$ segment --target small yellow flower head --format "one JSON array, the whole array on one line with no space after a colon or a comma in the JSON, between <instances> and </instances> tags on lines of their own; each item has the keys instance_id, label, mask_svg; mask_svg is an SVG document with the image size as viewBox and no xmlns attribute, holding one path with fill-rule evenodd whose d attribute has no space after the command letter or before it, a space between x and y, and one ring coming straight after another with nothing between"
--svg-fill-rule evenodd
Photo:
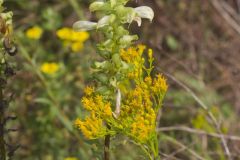
<instances>
[{"instance_id":1,"label":"small yellow flower head","mask_svg":"<svg viewBox=\"0 0 240 160\"><path fill-rule=\"evenodd\" d=\"M72 29L68 28L64 27L66 28L62 28L57 31L57 33L56 33L59 38L63 40L71 40L72 33Z\"/></svg>"},{"instance_id":2,"label":"small yellow flower head","mask_svg":"<svg viewBox=\"0 0 240 160\"><path fill-rule=\"evenodd\" d=\"M108 102L105 106L104 109L105 107L104 112L105 116L107 117L111 117L112 115L111 103Z\"/></svg>"},{"instance_id":3,"label":"small yellow flower head","mask_svg":"<svg viewBox=\"0 0 240 160\"><path fill-rule=\"evenodd\" d=\"M88 96L92 95L92 92L93 94L95 90L94 87L90 86L88 86L84 89L84 93Z\"/></svg>"},{"instance_id":4,"label":"small yellow flower head","mask_svg":"<svg viewBox=\"0 0 240 160\"><path fill-rule=\"evenodd\" d=\"M151 86L152 84L152 78L149 76L147 76L147 78L146 76L144 80L148 86Z\"/></svg>"},{"instance_id":5,"label":"small yellow flower head","mask_svg":"<svg viewBox=\"0 0 240 160\"><path fill-rule=\"evenodd\" d=\"M57 35L62 41L63 39L64 45L65 46L70 46L71 50L74 52L78 52L82 50L83 48L83 44L89 37L89 36L88 32L77 32L70 28L64 27L66 28L62 28L57 31Z\"/></svg>"},{"instance_id":6,"label":"small yellow flower head","mask_svg":"<svg viewBox=\"0 0 240 160\"><path fill-rule=\"evenodd\" d=\"M51 75L56 73L59 69L60 68L59 64L53 62L51 63L46 63L48 62L44 63L40 66L42 67L40 68L43 73Z\"/></svg>"},{"instance_id":7,"label":"small yellow flower head","mask_svg":"<svg viewBox=\"0 0 240 160\"><path fill-rule=\"evenodd\" d=\"M41 38L43 31L40 27L36 26L35 26L31 28L30 28L26 31L26 35L28 38L37 40Z\"/></svg>"},{"instance_id":8,"label":"small yellow flower head","mask_svg":"<svg viewBox=\"0 0 240 160\"><path fill-rule=\"evenodd\" d=\"M90 111L95 110L95 107L96 105L92 97L83 97L81 101L85 109Z\"/></svg>"},{"instance_id":9,"label":"small yellow flower head","mask_svg":"<svg viewBox=\"0 0 240 160\"><path fill-rule=\"evenodd\" d=\"M140 44L138 45L137 46L138 52L142 54L145 49L146 49L146 45Z\"/></svg>"},{"instance_id":10,"label":"small yellow flower head","mask_svg":"<svg viewBox=\"0 0 240 160\"><path fill-rule=\"evenodd\" d=\"M57 35L60 39L64 41L64 46L70 46L70 47L73 52L77 52L82 50L83 48L83 44L89 37L89 33L87 32L83 32L85 31L80 32L74 31L74 30L70 28L65 27L60 29L59 29L56 34L57 34Z\"/></svg>"},{"instance_id":11,"label":"small yellow flower head","mask_svg":"<svg viewBox=\"0 0 240 160\"><path fill-rule=\"evenodd\" d=\"M142 143L144 143L150 138L150 134L154 133L155 127L155 125L151 125L148 120L147 121L144 117L140 116L137 116L135 120L136 121L132 123L131 128L131 135L138 141Z\"/></svg>"},{"instance_id":12,"label":"small yellow flower head","mask_svg":"<svg viewBox=\"0 0 240 160\"><path fill-rule=\"evenodd\" d=\"M75 42L71 44L71 49L73 52L77 52L82 50L83 48L83 43L81 42Z\"/></svg>"},{"instance_id":13,"label":"small yellow flower head","mask_svg":"<svg viewBox=\"0 0 240 160\"><path fill-rule=\"evenodd\" d=\"M79 160L75 157L67 157L63 160Z\"/></svg>"},{"instance_id":14,"label":"small yellow flower head","mask_svg":"<svg viewBox=\"0 0 240 160\"><path fill-rule=\"evenodd\" d=\"M156 78L154 80L152 88L153 92L158 93L156 92L161 92L165 93L167 91L168 87L165 77L161 74L158 74Z\"/></svg>"},{"instance_id":15,"label":"small yellow flower head","mask_svg":"<svg viewBox=\"0 0 240 160\"><path fill-rule=\"evenodd\" d=\"M81 101L83 105L86 110L91 111L95 113L101 117L102 118L110 118L112 115L111 103L110 102L106 102L101 95L97 95L95 96L90 92L94 92L94 89L89 87L85 89L85 93L91 94L89 96L83 97Z\"/></svg>"},{"instance_id":16,"label":"small yellow flower head","mask_svg":"<svg viewBox=\"0 0 240 160\"><path fill-rule=\"evenodd\" d=\"M148 49L148 56L151 60L153 56L153 50L152 49Z\"/></svg>"},{"instance_id":17,"label":"small yellow flower head","mask_svg":"<svg viewBox=\"0 0 240 160\"><path fill-rule=\"evenodd\" d=\"M90 117L87 117L85 121L81 121L80 119L76 119L74 124L75 124L76 127L81 130L84 136L88 139L93 139L101 137L105 135L106 128L105 127L103 124L103 121L93 113L92 113Z\"/></svg>"},{"instance_id":18,"label":"small yellow flower head","mask_svg":"<svg viewBox=\"0 0 240 160\"><path fill-rule=\"evenodd\" d=\"M71 40L74 41L81 42L85 42L89 37L89 33L84 31L79 32L78 30L78 32L73 30L72 31L72 35Z\"/></svg>"},{"instance_id":19,"label":"small yellow flower head","mask_svg":"<svg viewBox=\"0 0 240 160\"><path fill-rule=\"evenodd\" d=\"M57 34L58 37L63 40L73 41L78 42L82 42L86 41L89 37L89 36L88 32L83 32L85 31L80 32L74 31L74 30L70 28L65 27L60 29L59 29L56 34Z\"/></svg>"}]
</instances>

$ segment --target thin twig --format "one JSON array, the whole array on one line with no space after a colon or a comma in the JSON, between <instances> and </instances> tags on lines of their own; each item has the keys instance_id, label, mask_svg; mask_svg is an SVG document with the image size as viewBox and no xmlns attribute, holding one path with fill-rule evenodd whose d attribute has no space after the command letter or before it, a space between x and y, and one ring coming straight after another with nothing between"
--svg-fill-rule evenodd
<instances>
[{"instance_id":1,"label":"thin twig","mask_svg":"<svg viewBox=\"0 0 240 160\"><path fill-rule=\"evenodd\" d=\"M186 150L198 159L201 160L205 160L205 158L204 158L194 151L188 147L177 140L172 137L165 135L161 135L165 137L163 138L165 138L173 143L174 143L181 147L182 148L186 148Z\"/></svg>"},{"instance_id":2,"label":"thin twig","mask_svg":"<svg viewBox=\"0 0 240 160\"><path fill-rule=\"evenodd\" d=\"M168 127L162 127L157 129L158 132L162 132L175 131L183 131L187 132L201 135L205 135L217 138L221 138L221 136L222 136L226 139L228 139L234 141L240 141L240 137L236 136L229 135L221 135L216 133L212 133L206 132L202 130L195 129L183 126L172 126Z\"/></svg>"},{"instance_id":3,"label":"thin twig","mask_svg":"<svg viewBox=\"0 0 240 160\"><path fill-rule=\"evenodd\" d=\"M215 0L209 0L213 6L226 21L236 32L240 34L240 25L226 12L223 8L220 3L221 3L221 1Z\"/></svg>"},{"instance_id":4,"label":"thin twig","mask_svg":"<svg viewBox=\"0 0 240 160\"><path fill-rule=\"evenodd\" d=\"M178 158L177 158L173 156L170 157L168 154L163 153L159 153L160 155L166 157L162 159L165 160L169 160L167 159L171 158L171 160L183 160Z\"/></svg>"},{"instance_id":5,"label":"thin twig","mask_svg":"<svg viewBox=\"0 0 240 160\"><path fill-rule=\"evenodd\" d=\"M176 158L174 156L179 153L182 152L187 149L187 146L183 146L185 147L182 147L179 149L175 151L174 152L167 156L165 160L171 160Z\"/></svg>"},{"instance_id":6,"label":"thin twig","mask_svg":"<svg viewBox=\"0 0 240 160\"><path fill-rule=\"evenodd\" d=\"M76 0L69 0L70 5L71 5L77 14L80 19L84 19L84 16L81 8L79 4Z\"/></svg>"}]
</instances>

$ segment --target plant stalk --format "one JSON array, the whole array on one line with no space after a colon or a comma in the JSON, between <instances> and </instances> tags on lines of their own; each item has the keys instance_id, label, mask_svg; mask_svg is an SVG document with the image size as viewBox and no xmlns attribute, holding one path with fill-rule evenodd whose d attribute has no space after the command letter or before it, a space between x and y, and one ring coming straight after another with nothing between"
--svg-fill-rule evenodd
<instances>
[{"instance_id":1,"label":"plant stalk","mask_svg":"<svg viewBox=\"0 0 240 160\"><path fill-rule=\"evenodd\" d=\"M106 135L105 137L104 148L104 160L110 160L110 137L111 139L110 135Z\"/></svg>"}]
</instances>

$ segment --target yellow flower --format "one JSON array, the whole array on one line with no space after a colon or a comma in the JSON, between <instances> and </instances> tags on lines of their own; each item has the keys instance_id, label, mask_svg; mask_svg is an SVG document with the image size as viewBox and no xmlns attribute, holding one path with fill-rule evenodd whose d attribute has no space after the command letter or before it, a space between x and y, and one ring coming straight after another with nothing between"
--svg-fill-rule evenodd
<instances>
[{"instance_id":1,"label":"yellow flower","mask_svg":"<svg viewBox=\"0 0 240 160\"><path fill-rule=\"evenodd\" d=\"M72 33L71 40L74 41L81 42L85 42L89 37L89 33L84 31L79 32L75 31L72 31Z\"/></svg>"},{"instance_id":2,"label":"yellow flower","mask_svg":"<svg viewBox=\"0 0 240 160\"><path fill-rule=\"evenodd\" d=\"M87 96L89 97L83 97L81 101L83 105L86 110L91 111L95 113L102 118L110 118L112 115L111 103L110 102L106 102L101 95L95 95L97 96L89 95ZM88 86L85 90L85 94L86 92L90 94L92 91L93 93L93 88L90 88Z\"/></svg>"},{"instance_id":3,"label":"yellow flower","mask_svg":"<svg viewBox=\"0 0 240 160\"><path fill-rule=\"evenodd\" d=\"M104 109L105 115L107 117L113 116L112 115L111 103L108 102L105 106L104 108L106 109Z\"/></svg>"},{"instance_id":4,"label":"yellow flower","mask_svg":"<svg viewBox=\"0 0 240 160\"><path fill-rule=\"evenodd\" d=\"M84 93L88 96L90 96L94 91L95 90L94 87L90 86L88 86L84 89Z\"/></svg>"},{"instance_id":5,"label":"yellow flower","mask_svg":"<svg viewBox=\"0 0 240 160\"><path fill-rule=\"evenodd\" d=\"M67 28L65 27L60 29L59 29L56 34L57 34L58 37L63 40L71 40L72 33L72 29L71 28Z\"/></svg>"},{"instance_id":6,"label":"yellow flower","mask_svg":"<svg viewBox=\"0 0 240 160\"><path fill-rule=\"evenodd\" d=\"M150 86L152 85L152 78L149 76L147 76L147 78L146 76L144 80L147 85Z\"/></svg>"},{"instance_id":7,"label":"yellow flower","mask_svg":"<svg viewBox=\"0 0 240 160\"><path fill-rule=\"evenodd\" d=\"M103 120L98 117L96 117L95 113L92 113L91 116L87 117L85 121L81 121L80 119L76 119L75 122L75 126L82 131L83 135L88 139L93 139L104 136L106 131L106 129L104 125L103 124Z\"/></svg>"},{"instance_id":8,"label":"yellow flower","mask_svg":"<svg viewBox=\"0 0 240 160\"><path fill-rule=\"evenodd\" d=\"M158 74L156 78L155 78L153 83L152 90L154 93L162 93L160 92L165 93L167 91L168 87L165 77L161 74Z\"/></svg>"},{"instance_id":9,"label":"yellow flower","mask_svg":"<svg viewBox=\"0 0 240 160\"><path fill-rule=\"evenodd\" d=\"M79 160L75 157L67 157L63 160Z\"/></svg>"},{"instance_id":10,"label":"yellow flower","mask_svg":"<svg viewBox=\"0 0 240 160\"><path fill-rule=\"evenodd\" d=\"M81 42L75 42L71 44L71 49L73 52L77 52L82 50L83 48L83 43Z\"/></svg>"},{"instance_id":11,"label":"yellow flower","mask_svg":"<svg viewBox=\"0 0 240 160\"><path fill-rule=\"evenodd\" d=\"M74 30L70 28L65 27L60 29L56 33L58 37L62 40L63 40L64 44L64 46L70 46L70 47L73 52L77 52L82 50L83 48L83 44L89 37L89 33L87 32L83 32L85 31L80 32L74 31Z\"/></svg>"},{"instance_id":12,"label":"yellow flower","mask_svg":"<svg viewBox=\"0 0 240 160\"><path fill-rule=\"evenodd\" d=\"M146 142L150 137L150 134L154 133L155 129L155 125L154 124L150 124L148 120L145 120L147 119L141 116L137 116L134 122L132 123L131 128L131 135L138 141L142 143Z\"/></svg>"},{"instance_id":13,"label":"yellow flower","mask_svg":"<svg viewBox=\"0 0 240 160\"><path fill-rule=\"evenodd\" d=\"M26 36L31 39L35 39L36 40L41 38L43 31L40 27L36 26L33 26L35 27L29 28L26 32Z\"/></svg>"},{"instance_id":14,"label":"yellow flower","mask_svg":"<svg viewBox=\"0 0 240 160\"><path fill-rule=\"evenodd\" d=\"M152 58L153 54L153 50L151 49L148 50L148 55L150 59Z\"/></svg>"},{"instance_id":15,"label":"yellow flower","mask_svg":"<svg viewBox=\"0 0 240 160\"><path fill-rule=\"evenodd\" d=\"M65 27L60 29L59 29L56 34L57 34L58 37L63 40L73 41L78 42L82 42L86 41L89 37L89 33L84 31L80 32L74 31L74 30L70 28Z\"/></svg>"},{"instance_id":16,"label":"yellow flower","mask_svg":"<svg viewBox=\"0 0 240 160\"><path fill-rule=\"evenodd\" d=\"M46 63L48 62L44 63L41 65L41 70L43 73L51 75L56 73L59 69L59 67L60 69L59 64L53 62L51 63Z\"/></svg>"}]
</instances>

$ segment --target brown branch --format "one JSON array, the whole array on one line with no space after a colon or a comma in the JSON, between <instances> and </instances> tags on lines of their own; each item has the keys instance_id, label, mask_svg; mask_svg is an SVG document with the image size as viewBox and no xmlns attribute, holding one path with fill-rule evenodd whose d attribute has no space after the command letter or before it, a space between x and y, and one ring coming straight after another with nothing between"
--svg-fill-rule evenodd
<instances>
[{"instance_id":1,"label":"brown branch","mask_svg":"<svg viewBox=\"0 0 240 160\"><path fill-rule=\"evenodd\" d=\"M104 148L104 160L110 160L110 150L109 152L110 148L110 135L106 135L105 137Z\"/></svg>"},{"instance_id":2,"label":"brown branch","mask_svg":"<svg viewBox=\"0 0 240 160\"><path fill-rule=\"evenodd\" d=\"M209 0L213 6L225 20L239 35L240 33L240 26L237 21L228 14L221 4L222 1L216 0Z\"/></svg>"}]
</instances>

